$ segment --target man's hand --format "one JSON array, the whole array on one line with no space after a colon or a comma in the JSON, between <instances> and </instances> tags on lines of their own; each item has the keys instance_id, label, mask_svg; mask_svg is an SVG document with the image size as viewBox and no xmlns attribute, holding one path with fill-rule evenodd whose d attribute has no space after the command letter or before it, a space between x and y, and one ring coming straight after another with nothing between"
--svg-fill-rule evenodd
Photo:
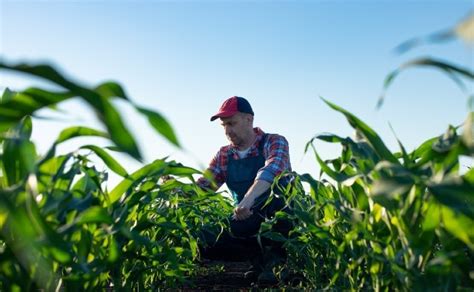
<instances>
[{"instance_id":1,"label":"man's hand","mask_svg":"<svg viewBox=\"0 0 474 292\"><path fill-rule=\"evenodd\" d=\"M234 213L233 218L240 221L240 220L244 220L250 217L253 213L254 212L250 209L253 205L255 200L250 196L245 196L243 199L234 210Z\"/></svg>"},{"instance_id":2,"label":"man's hand","mask_svg":"<svg viewBox=\"0 0 474 292\"><path fill-rule=\"evenodd\" d=\"M245 195L243 199L234 210L233 219L240 220L244 220L250 217L254 212L250 209L254 206L255 201L259 196L270 188L271 183L261 180L256 180L249 189Z\"/></svg>"}]
</instances>

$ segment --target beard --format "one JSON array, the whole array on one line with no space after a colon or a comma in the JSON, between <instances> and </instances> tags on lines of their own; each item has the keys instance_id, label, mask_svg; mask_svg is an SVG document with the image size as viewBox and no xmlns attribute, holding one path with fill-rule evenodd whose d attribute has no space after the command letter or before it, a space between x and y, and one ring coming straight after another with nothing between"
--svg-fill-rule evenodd
<instances>
[{"instance_id":1,"label":"beard","mask_svg":"<svg viewBox=\"0 0 474 292\"><path fill-rule=\"evenodd\" d=\"M241 137L235 136L227 136L228 141L234 146L237 147L241 146L243 143L243 139L239 138Z\"/></svg>"}]
</instances>

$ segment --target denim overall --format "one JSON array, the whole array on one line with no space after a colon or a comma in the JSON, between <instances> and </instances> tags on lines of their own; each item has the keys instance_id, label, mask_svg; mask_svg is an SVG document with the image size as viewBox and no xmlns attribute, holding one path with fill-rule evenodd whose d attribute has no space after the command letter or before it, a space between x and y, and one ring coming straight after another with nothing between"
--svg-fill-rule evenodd
<instances>
[{"instance_id":1,"label":"denim overall","mask_svg":"<svg viewBox=\"0 0 474 292\"><path fill-rule=\"evenodd\" d=\"M239 159L233 159L233 154L228 152L228 158L227 175L226 184L231 192L236 205L241 202L244 196L253 183L259 169L263 167L265 163L265 159L263 153L263 148L268 134L264 134L258 146L258 155L254 157L250 157ZM270 190L267 191L258 198L268 197Z\"/></svg>"},{"instance_id":2,"label":"denim overall","mask_svg":"<svg viewBox=\"0 0 474 292\"><path fill-rule=\"evenodd\" d=\"M254 157L250 157L239 159L233 159L232 153L228 153L228 163L226 184L232 193L235 201L237 204L241 202L248 190L254 182L257 173L265 164L265 159L263 154L263 150L268 134L264 134L258 146L258 155ZM273 197L271 201L268 205L264 206L271 192L271 188L258 197L255 201L251 209L253 213L250 217L244 220L236 220L231 217L230 224L230 229L233 236L238 237L249 237L257 234L261 224L265 219L273 216L276 211L281 210L285 207L285 201L281 198Z\"/></svg>"}]
</instances>

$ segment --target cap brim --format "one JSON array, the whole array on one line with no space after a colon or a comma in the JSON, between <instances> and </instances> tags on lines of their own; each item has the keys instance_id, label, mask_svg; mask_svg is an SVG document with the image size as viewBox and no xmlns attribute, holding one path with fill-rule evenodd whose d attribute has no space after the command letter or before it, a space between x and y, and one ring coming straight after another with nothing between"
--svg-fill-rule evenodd
<instances>
[{"instance_id":1,"label":"cap brim","mask_svg":"<svg viewBox=\"0 0 474 292\"><path fill-rule=\"evenodd\" d=\"M220 112L216 114L210 118L210 121L213 121L217 119L218 118L223 118L230 117L236 114L239 111L229 111L225 112Z\"/></svg>"}]
</instances>

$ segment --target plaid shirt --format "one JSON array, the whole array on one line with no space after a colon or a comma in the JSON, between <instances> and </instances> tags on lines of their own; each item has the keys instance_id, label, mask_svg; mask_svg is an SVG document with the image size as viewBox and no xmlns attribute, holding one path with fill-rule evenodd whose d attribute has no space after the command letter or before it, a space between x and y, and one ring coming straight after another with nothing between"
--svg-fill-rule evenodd
<instances>
[{"instance_id":1,"label":"plaid shirt","mask_svg":"<svg viewBox=\"0 0 474 292\"><path fill-rule=\"evenodd\" d=\"M263 153L265 160L265 165L258 171L255 180L263 180L272 183L275 177L285 171L291 171L290 159L289 158L289 148L287 140L282 136L275 134L267 134L266 142L263 148ZM197 184L204 188L211 188L217 190L220 186L226 182L227 176L227 168L229 153L236 160L241 159L238 154L236 148L231 145L227 145L220 148L220 149L211 161L206 171L214 180L215 186L207 179L203 177L199 178ZM245 157L253 157L258 156L258 146L263 137L264 133L260 128L256 127L254 131L257 135L254 143Z\"/></svg>"}]
</instances>

